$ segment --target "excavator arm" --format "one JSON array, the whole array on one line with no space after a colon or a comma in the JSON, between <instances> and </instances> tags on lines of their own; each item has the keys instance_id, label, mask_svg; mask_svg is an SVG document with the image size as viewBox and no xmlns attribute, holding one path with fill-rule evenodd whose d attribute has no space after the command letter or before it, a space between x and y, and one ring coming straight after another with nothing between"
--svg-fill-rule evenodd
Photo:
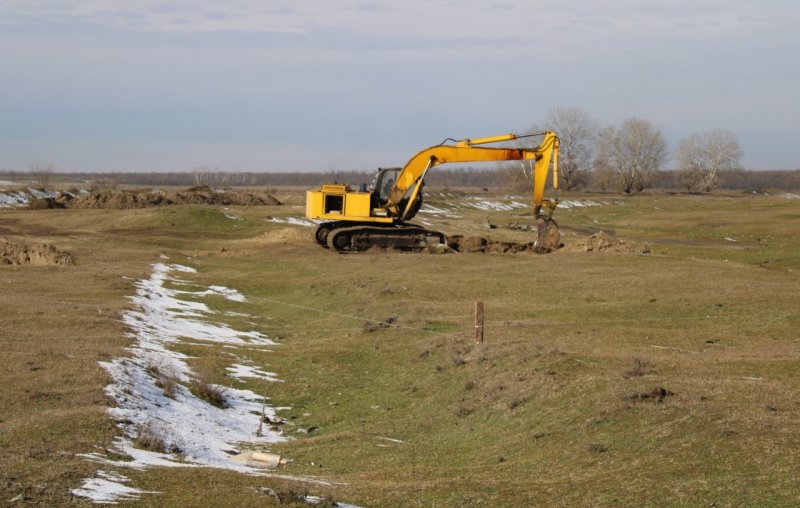
<instances>
[{"instance_id":1,"label":"excavator arm","mask_svg":"<svg viewBox=\"0 0 800 508\"><path fill-rule=\"evenodd\" d=\"M482 146L489 144L519 139L522 135L510 134L485 138L460 140L453 145L440 144L421 151L411 158L401 171L389 194L385 207L390 215L406 221L413 216L414 204L417 200L427 171L436 166L447 163L529 160L534 161L534 176L532 196L534 212L538 216L542 207L548 208L550 216L557 202L544 200L544 191L551 163L553 164L553 187L558 190L557 166L559 146L558 138L552 131L546 131L541 144L535 148L503 148Z\"/></svg>"}]
</instances>

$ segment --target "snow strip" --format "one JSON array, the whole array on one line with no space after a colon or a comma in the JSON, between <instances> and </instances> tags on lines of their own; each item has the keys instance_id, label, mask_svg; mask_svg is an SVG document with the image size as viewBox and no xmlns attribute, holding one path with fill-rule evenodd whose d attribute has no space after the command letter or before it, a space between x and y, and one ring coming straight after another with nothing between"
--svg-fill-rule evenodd
<instances>
[{"instance_id":1,"label":"snow strip","mask_svg":"<svg viewBox=\"0 0 800 508\"><path fill-rule=\"evenodd\" d=\"M36 189L28 188L28 191L22 191L0 192L0 208L15 207L25 206L29 204L29 202L35 199L53 198L56 197L56 193L51 191L41 191Z\"/></svg>"},{"instance_id":2,"label":"snow strip","mask_svg":"<svg viewBox=\"0 0 800 508\"><path fill-rule=\"evenodd\" d=\"M121 500L138 500L141 494L154 494L159 492L139 490L123 484L130 481L127 477L115 472L108 472L100 470L96 474L97 478L91 478L85 479L81 488L71 489L72 494L76 496L89 498L94 504L118 504L117 502Z\"/></svg>"},{"instance_id":3,"label":"snow strip","mask_svg":"<svg viewBox=\"0 0 800 508\"><path fill-rule=\"evenodd\" d=\"M317 221L308 219L291 217L284 218L272 217L267 219L269 222L280 223L287 223L293 225L305 227L314 227L318 225L321 221Z\"/></svg>"},{"instance_id":4,"label":"snow strip","mask_svg":"<svg viewBox=\"0 0 800 508\"><path fill-rule=\"evenodd\" d=\"M22 192L0 192L0 208L4 207L8 207L23 206L29 204L30 198L26 193Z\"/></svg>"},{"instance_id":5,"label":"snow strip","mask_svg":"<svg viewBox=\"0 0 800 508\"><path fill-rule=\"evenodd\" d=\"M239 291L221 286L210 286L204 290L194 291L172 288L188 286L187 282L174 275L195 273L194 269L179 264L154 264L151 278L137 281L135 295L130 298L136 309L123 313L122 318L136 344L128 349L130 356L99 363L111 375L113 382L106 387L106 392L118 405L108 410L126 436L115 441L115 452L125 455L132 460L115 460L102 454L84 454L83 457L111 466L142 469L148 466L187 467L205 466L238 471L249 474L259 474L258 470L230 461L231 455L240 452L239 446L265 445L287 439L279 432L264 429L256 436L262 412L270 419L275 420L275 409L267 405L263 397L251 391L216 385L210 385L224 393L227 407L219 408L195 396L187 387L196 376L186 362L186 355L171 350L170 346L189 341L223 344L227 347L246 348L271 346L275 343L256 331L237 331L225 324L205 321L214 314L206 304L195 300L209 296L220 296L236 302L247 301ZM111 502L141 493L122 484L120 475L116 479L98 474L99 478L86 479L82 487L73 491L76 495L90 498L95 502ZM160 453L134 448L133 442L143 432L156 436L166 447L182 454ZM276 375L253 368L253 372L277 382ZM172 394L166 394L165 381L172 385Z\"/></svg>"},{"instance_id":6,"label":"snow strip","mask_svg":"<svg viewBox=\"0 0 800 508\"><path fill-rule=\"evenodd\" d=\"M449 209L436 207L426 203L425 203L420 207L419 213L424 214L429 214L435 216L442 216L450 218L460 218L462 215L456 214L454 209Z\"/></svg>"},{"instance_id":7,"label":"snow strip","mask_svg":"<svg viewBox=\"0 0 800 508\"><path fill-rule=\"evenodd\" d=\"M497 201L482 200L475 202L466 202L467 205L480 210L487 211L509 211L518 208L528 207L529 205L515 201L504 203Z\"/></svg>"},{"instance_id":8,"label":"snow strip","mask_svg":"<svg viewBox=\"0 0 800 508\"><path fill-rule=\"evenodd\" d=\"M250 365L235 364L226 368L229 377L240 379L243 378L251 378L262 379L270 381L281 381L277 378L277 374L271 372L267 372Z\"/></svg>"},{"instance_id":9,"label":"snow strip","mask_svg":"<svg viewBox=\"0 0 800 508\"><path fill-rule=\"evenodd\" d=\"M317 496L307 495L302 496L303 501L310 505L315 506L323 506L325 501L321 498ZM359 508L358 506L346 503L336 501L334 505L338 508Z\"/></svg>"}]
</instances>

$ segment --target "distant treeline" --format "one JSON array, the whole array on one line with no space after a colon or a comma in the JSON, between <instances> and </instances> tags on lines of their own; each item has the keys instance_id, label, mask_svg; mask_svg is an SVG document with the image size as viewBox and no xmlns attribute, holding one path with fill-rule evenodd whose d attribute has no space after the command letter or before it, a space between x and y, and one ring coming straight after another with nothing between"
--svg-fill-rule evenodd
<instances>
[{"instance_id":1,"label":"distant treeline","mask_svg":"<svg viewBox=\"0 0 800 508\"><path fill-rule=\"evenodd\" d=\"M297 186L310 188L326 183L340 182L355 185L371 182L375 172L346 171L309 173L305 172L271 173L229 172L214 170L197 170L192 172L108 173L79 173L53 172L47 179L49 187L61 188L67 183L89 188L111 188L121 185L150 187L207 185L219 187L235 186L260 187ZM456 188L467 187L501 189L509 186L509 174L516 169L511 166L504 168L466 168L444 169L427 173L426 182L429 186ZM770 189L800 189L800 170L772 170L766 171L736 170L723 173L720 189L755 191ZM683 187L675 171L665 170L656 172L654 180L648 187L652 189L679 190ZM41 176L30 172L0 171L0 180L33 184L41 180ZM585 190L604 190L600 181L594 181L590 173L581 186Z\"/></svg>"},{"instance_id":2,"label":"distant treeline","mask_svg":"<svg viewBox=\"0 0 800 508\"><path fill-rule=\"evenodd\" d=\"M736 170L720 171L721 180L720 189L754 191L760 191L768 189L795 190L800 189L800 169L796 170L765 170L761 171L747 170ZM682 189L682 185L677 171L670 170L666 171L657 171L653 184L649 188L662 189Z\"/></svg>"}]
</instances>

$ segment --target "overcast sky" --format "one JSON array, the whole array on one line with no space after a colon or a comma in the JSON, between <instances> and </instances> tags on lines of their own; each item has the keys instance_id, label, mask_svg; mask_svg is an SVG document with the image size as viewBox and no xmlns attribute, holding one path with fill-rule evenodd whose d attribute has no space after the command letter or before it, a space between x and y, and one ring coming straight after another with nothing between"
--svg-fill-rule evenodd
<instances>
[{"instance_id":1,"label":"overcast sky","mask_svg":"<svg viewBox=\"0 0 800 508\"><path fill-rule=\"evenodd\" d=\"M672 148L687 135L721 127L735 133L743 147L746 168L800 169L800 64L800 3L795 0L630 0L584 1L494 0L292 0L0 0L0 169L25 170L31 163L53 161L61 171L187 171L202 166L231 171L294 171L363 170L404 163L417 151L448 138L476 137L525 130L557 106L582 108L604 126L632 117L644 118L661 128Z\"/></svg>"}]
</instances>

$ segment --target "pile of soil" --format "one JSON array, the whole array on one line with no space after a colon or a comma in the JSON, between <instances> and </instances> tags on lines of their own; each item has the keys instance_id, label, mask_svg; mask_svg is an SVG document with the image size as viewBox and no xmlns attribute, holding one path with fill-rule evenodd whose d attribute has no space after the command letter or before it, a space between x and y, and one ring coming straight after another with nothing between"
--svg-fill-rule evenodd
<instances>
[{"instance_id":1,"label":"pile of soil","mask_svg":"<svg viewBox=\"0 0 800 508\"><path fill-rule=\"evenodd\" d=\"M38 265L53 265L64 266L73 265L74 261L70 253L65 251L61 251L51 244L42 244L28 245L11 243L4 240L0 240L0 265L21 265L25 264Z\"/></svg>"},{"instance_id":2,"label":"pile of soil","mask_svg":"<svg viewBox=\"0 0 800 508\"><path fill-rule=\"evenodd\" d=\"M194 204L231 206L230 205L258 206L282 204L275 197L266 193L229 191L212 189L206 185L181 191L152 191L146 192L124 191L102 191L76 195L66 192L59 192L55 198L49 198L34 200L28 205L30 209L58 208L101 209L130 209L160 206Z\"/></svg>"},{"instance_id":3,"label":"pile of soil","mask_svg":"<svg viewBox=\"0 0 800 508\"><path fill-rule=\"evenodd\" d=\"M48 197L49 198L32 199L28 204L28 209L32 210L51 209L62 209L67 207L63 202L58 201L54 198Z\"/></svg>"},{"instance_id":4,"label":"pile of soil","mask_svg":"<svg viewBox=\"0 0 800 508\"><path fill-rule=\"evenodd\" d=\"M483 237L475 236L471 236L465 237L461 235L453 235L447 237L447 246L453 251L463 253L498 253L537 252L533 242L523 243L491 240Z\"/></svg>"},{"instance_id":5,"label":"pile of soil","mask_svg":"<svg viewBox=\"0 0 800 508\"><path fill-rule=\"evenodd\" d=\"M260 235L243 241L247 243L255 243L261 245L268 245L284 243L304 243L313 242L313 236L309 231L298 228L291 227L287 228L273 229Z\"/></svg>"},{"instance_id":6,"label":"pile of soil","mask_svg":"<svg viewBox=\"0 0 800 508\"><path fill-rule=\"evenodd\" d=\"M624 240L611 237L601 231L592 235L569 246L567 250L579 252L610 252L633 253L649 254L651 249L646 245L629 244Z\"/></svg>"}]
</instances>

